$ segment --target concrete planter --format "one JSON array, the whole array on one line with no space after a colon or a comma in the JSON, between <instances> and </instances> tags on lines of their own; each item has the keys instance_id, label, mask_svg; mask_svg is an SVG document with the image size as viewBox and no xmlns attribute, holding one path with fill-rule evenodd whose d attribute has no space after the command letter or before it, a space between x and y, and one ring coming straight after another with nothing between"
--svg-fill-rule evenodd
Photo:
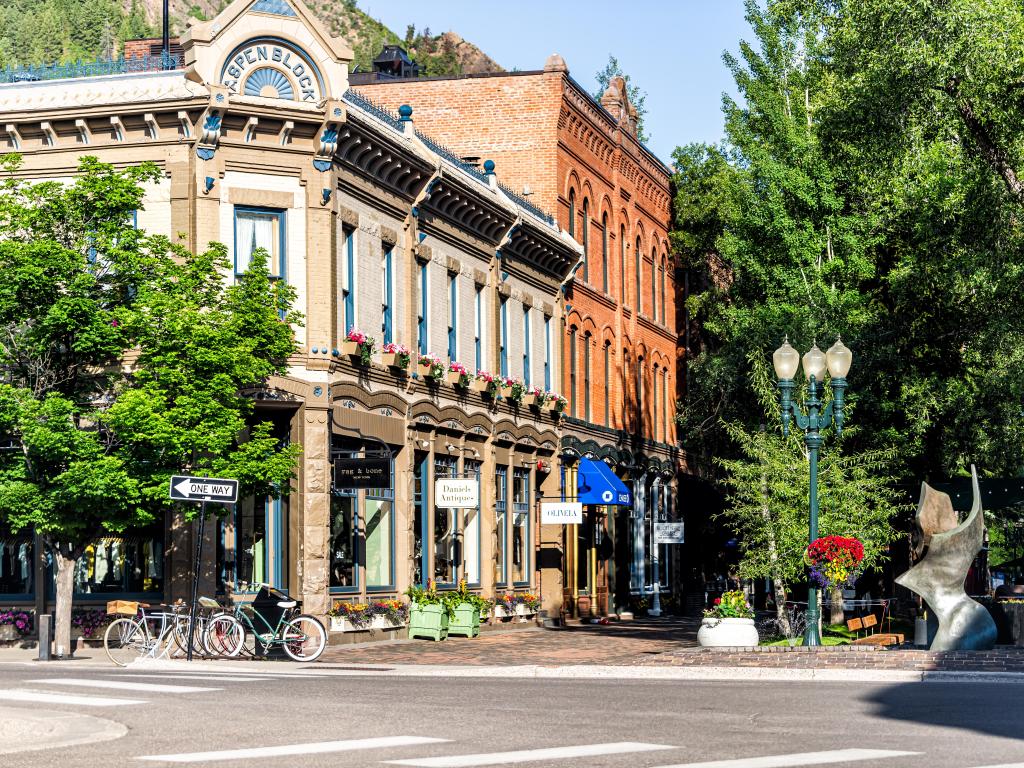
<instances>
[{"instance_id":1,"label":"concrete planter","mask_svg":"<svg viewBox=\"0 0 1024 768\"><path fill-rule=\"evenodd\" d=\"M495 619L502 620L506 619L511 618L511 615L503 605L494 605L493 611Z\"/></svg>"},{"instance_id":2,"label":"concrete planter","mask_svg":"<svg viewBox=\"0 0 1024 768\"><path fill-rule=\"evenodd\" d=\"M14 642L21 639L21 635L13 624L9 625L0 625L0 642Z\"/></svg>"},{"instance_id":3,"label":"concrete planter","mask_svg":"<svg viewBox=\"0 0 1024 768\"><path fill-rule=\"evenodd\" d=\"M448 631L448 635L459 635L467 637L478 637L480 630L480 613L473 604L464 602L458 605L455 610L454 618L450 620Z\"/></svg>"},{"instance_id":4,"label":"concrete planter","mask_svg":"<svg viewBox=\"0 0 1024 768\"><path fill-rule=\"evenodd\" d=\"M398 629L406 626L404 623L392 621L386 615L374 615L371 620L370 627L372 629L383 630L389 630Z\"/></svg>"},{"instance_id":5,"label":"concrete planter","mask_svg":"<svg viewBox=\"0 0 1024 768\"><path fill-rule=\"evenodd\" d=\"M528 618L534 616L536 612L535 610L521 603L515 606L515 614L519 619L520 622L526 622Z\"/></svg>"},{"instance_id":6,"label":"concrete planter","mask_svg":"<svg viewBox=\"0 0 1024 768\"><path fill-rule=\"evenodd\" d=\"M439 605L422 605L412 604L410 608L409 632L408 636L410 639L418 637L439 641L446 638L449 630L449 619L443 608Z\"/></svg>"},{"instance_id":7,"label":"concrete planter","mask_svg":"<svg viewBox=\"0 0 1024 768\"><path fill-rule=\"evenodd\" d=\"M756 647L759 643L759 637L753 619L741 618L704 618L698 633L698 642L703 647Z\"/></svg>"},{"instance_id":8,"label":"concrete planter","mask_svg":"<svg viewBox=\"0 0 1024 768\"><path fill-rule=\"evenodd\" d=\"M363 631L369 628L369 626L361 626L354 623L346 617L338 616L331 616L329 629L333 632L350 632Z\"/></svg>"}]
</instances>

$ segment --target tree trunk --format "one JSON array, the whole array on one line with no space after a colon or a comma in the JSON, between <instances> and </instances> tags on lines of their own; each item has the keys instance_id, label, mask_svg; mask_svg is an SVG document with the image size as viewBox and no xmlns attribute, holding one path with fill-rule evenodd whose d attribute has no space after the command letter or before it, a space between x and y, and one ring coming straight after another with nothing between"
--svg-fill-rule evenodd
<instances>
[{"instance_id":1,"label":"tree trunk","mask_svg":"<svg viewBox=\"0 0 1024 768\"><path fill-rule=\"evenodd\" d=\"M71 639L71 615L74 585L74 572L77 560L68 548L59 545L51 548L57 565L56 582L55 623L55 656L67 658L72 656L74 650Z\"/></svg>"},{"instance_id":2,"label":"tree trunk","mask_svg":"<svg viewBox=\"0 0 1024 768\"><path fill-rule=\"evenodd\" d=\"M831 616L830 621L832 625L845 623L842 588L834 587L830 589L830 600L831 598L830 612Z\"/></svg>"},{"instance_id":3,"label":"tree trunk","mask_svg":"<svg viewBox=\"0 0 1024 768\"><path fill-rule=\"evenodd\" d=\"M793 633L786 607L787 594L784 583L781 577L776 574L772 579L776 605L777 621L780 629L787 639L791 637Z\"/></svg>"}]
</instances>

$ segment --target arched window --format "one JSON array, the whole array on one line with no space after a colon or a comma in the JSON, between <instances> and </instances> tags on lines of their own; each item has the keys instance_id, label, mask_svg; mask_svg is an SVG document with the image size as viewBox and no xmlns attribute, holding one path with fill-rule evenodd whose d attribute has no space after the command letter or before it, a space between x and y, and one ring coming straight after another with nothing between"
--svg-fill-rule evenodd
<instances>
[{"instance_id":1,"label":"arched window","mask_svg":"<svg viewBox=\"0 0 1024 768\"><path fill-rule=\"evenodd\" d=\"M584 282L590 282L589 275L589 200L584 198L582 209L582 241L584 256L582 269Z\"/></svg>"},{"instance_id":2,"label":"arched window","mask_svg":"<svg viewBox=\"0 0 1024 768\"><path fill-rule=\"evenodd\" d=\"M668 407L669 401L667 394L669 383L668 372L667 368L662 371L663 382L662 387L663 409L662 407L663 423L663 440L669 443L668 418Z\"/></svg>"},{"instance_id":3,"label":"arched window","mask_svg":"<svg viewBox=\"0 0 1024 768\"><path fill-rule=\"evenodd\" d=\"M644 393L643 389L644 383L644 359L638 356L636 366L636 380L635 384L636 390L636 430L641 433L644 427L643 422L643 407Z\"/></svg>"},{"instance_id":4,"label":"arched window","mask_svg":"<svg viewBox=\"0 0 1024 768\"><path fill-rule=\"evenodd\" d=\"M568 228L568 232L571 237L575 237L575 220L576 216L575 205L575 193L573 189L570 189L569 194L569 207Z\"/></svg>"},{"instance_id":5,"label":"arched window","mask_svg":"<svg viewBox=\"0 0 1024 768\"><path fill-rule=\"evenodd\" d=\"M610 342L605 342L604 349L603 369L605 386L604 413L604 426L610 427L610 410L611 390L608 384L610 381Z\"/></svg>"},{"instance_id":6,"label":"arched window","mask_svg":"<svg viewBox=\"0 0 1024 768\"><path fill-rule=\"evenodd\" d=\"M660 424L658 416L659 398L659 368L656 363L653 368L653 375L652 379L653 385L653 393L652 404L653 416L652 433L655 440L659 438L658 431Z\"/></svg>"},{"instance_id":7,"label":"arched window","mask_svg":"<svg viewBox=\"0 0 1024 768\"><path fill-rule=\"evenodd\" d=\"M628 406L631 402L630 393L630 387L632 382L631 365L630 356L628 351L624 351L623 358L622 392L623 394L623 406L622 410L623 418L623 427L625 427L628 419L630 426L633 426L633 410Z\"/></svg>"},{"instance_id":8,"label":"arched window","mask_svg":"<svg viewBox=\"0 0 1024 768\"><path fill-rule=\"evenodd\" d=\"M608 255L608 220L607 213L602 215L602 290L607 294L609 290Z\"/></svg>"},{"instance_id":9,"label":"arched window","mask_svg":"<svg viewBox=\"0 0 1024 768\"><path fill-rule=\"evenodd\" d=\"M577 328L571 327L569 335L569 392L568 396L570 408L570 415L577 416L576 399L577 356L576 344L577 346Z\"/></svg>"},{"instance_id":10,"label":"arched window","mask_svg":"<svg viewBox=\"0 0 1024 768\"><path fill-rule=\"evenodd\" d=\"M591 421L591 335L587 332L584 336L583 365L584 406L583 411L583 416L587 421Z\"/></svg>"},{"instance_id":11,"label":"arched window","mask_svg":"<svg viewBox=\"0 0 1024 768\"><path fill-rule=\"evenodd\" d=\"M665 296L666 284L666 275L667 265L665 255L662 256L659 278L659 287L661 300L660 307L660 318L663 325L666 323L666 300Z\"/></svg>"},{"instance_id":12,"label":"arched window","mask_svg":"<svg viewBox=\"0 0 1024 768\"><path fill-rule=\"evenodd\" d=\"M636 299L636 305L635 310L638 316L640 315L642 306L642 244L639 235L636 240L635 259L635 269L636 289L635 293Z\"/></svg>"},{"instance_id":13,"label":"arched window","mask_svg":"<svg viewBox=\"0 0 1024 768\"><path fill-rule=\"evenodd\" d=\"M657 257L656 248L652 248L651 293L652 300L651 311L651 317L652 321L656 321L658 316L658 292L657 294L658 282L656 279L657 267L658 262Z\"/></svg>"},{"instance_id":14,"label":"arched window","mask_svg":"<svg viewBox=\"0 0 1024 768\"><path fill-rule=\"evenodd\" d=\"M627 296L626 263L626 233L624 225L620 225L619 246L620 244L620 269L621 291L621 302L625 303Z\"/></svg>"}]
</instances>

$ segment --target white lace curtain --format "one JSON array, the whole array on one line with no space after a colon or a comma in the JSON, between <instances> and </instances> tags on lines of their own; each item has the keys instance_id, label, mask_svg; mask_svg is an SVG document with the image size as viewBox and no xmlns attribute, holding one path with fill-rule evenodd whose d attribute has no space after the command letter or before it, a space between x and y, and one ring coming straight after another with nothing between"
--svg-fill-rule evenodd
<instances>
[{"instance_id":1,"label":"white lace curtain","mask_svg":"<svg viewBox=\"0 0 1024 768\"><path fill-rule=\"evenodd\" d=\"M279 276L280 272L276 257L274 225L274 217L262 214L238 213L236 227L238 241L237 244L236 273L243 273L250 264L252 252L259 247L266 250L270 256L270 272L272 276Z\"/></svg>"}]
</instances>

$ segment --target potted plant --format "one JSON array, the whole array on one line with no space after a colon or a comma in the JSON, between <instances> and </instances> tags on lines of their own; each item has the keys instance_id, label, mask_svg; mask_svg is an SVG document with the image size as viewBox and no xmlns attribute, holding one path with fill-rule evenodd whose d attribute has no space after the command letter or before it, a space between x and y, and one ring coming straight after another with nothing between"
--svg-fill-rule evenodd
<instances>
[{"instance_id":1,"label":"potted plant","mask_svg":"<svg viewBox=\"0 0 1024 768\"><path fill-rule=\"evenodd\" d=\"M448 593L446 596L453 608L453 612L448 631L450 635L456 634L468 637L475 637L479 636L482 612L485 608L489 608L489 601L469 591L465 579L461 579L457 592Z\"/></svg>"},{"instance_id":2,"label":"potted plant","mask_svg":"<svg viewBox=\"0 0 1024 768\"><path fill-rule=\"evenodd\" d=\"M498 377L485 370L478 370L472 385L472 389L486 394L493 398L497 395L500 384Z\"/></svg>"},{"instance_id":3,"label":"potted plant","mask_svg":"<svg viewBox=\"0 0 1024 768\"><path fill-rule=\"evenodd\" d=\"M401 601L393 600L377 600L370 603L367 610L370 616L370 628L384 630L394 629L403 627L408 623L409 609Z\"/></svg>"},{"instance_id":4,"label":"potted plant","mask_svg":"<svg viewBox=\"0 0 1024 768\"><path fill-rule=\"evenodd\" d=\"M354 357L358 356L362 365L366 367L370 365L375 347L375 340L356 328L351 328L348 333L346 339L342 344L342 354Z\"/></svg>"},{"instance_id":5,"label":"potted plant","mask_svg":"<svg viewBox=\"0 0 1024 768\"><path fill-rule=\"evenodd\" d=\"M468 388L471 381L471 377L464 365L458 362L451 362L448 367L447 382L453 386L457 386L464 389Z\"/></svg>"},{"instance_id":6,"label":"potted plant","mask_svg":"<svg viewBox=\"0 0 1024 768\"><path fill-rule=\"evenodd\" d=\"M404 370L408 369L411 358L410 350L403 345L389 342L383 345L382 352L382 362L386 367Z\"/></svg>"},{"instance_id":7,"label":"potted plant","mask_svg":"<svg viewBox=\"0 0 1024 768\"><path fill-rule=\"evenodd\" d=\"M0 612L0 642L12 642L20 639L31 632L33 627L32 616L27 612L16 610L8 610Z\"/></svg>"},{"instance_id":8,"label":"potted plant","mask_svg":"<svg viewBox=\"0 0 1024 768\"><path fill-rule=\"evenodd\" d=\"M540 392L539 388L534 387L532 388L526 388L521 400L522 405L527 406L532 406L536 404L538 396Z\"/></svg>"},{"instance_id":9,"label":"potted plant","mask_svg":"<svg viewBox=\"0 0 1024 768\"><path fill-rule=\"evenodd\" d=\"M424 374L426 378L438 383L442 381L446 376L448 367L446 362L436 355L428 353L419 357L419 365L427 369Z\"/></svg>"},{"instance_id":10,"label":"potted plant","mask_svg":"<svg viewBox=\"0 0 1024 768\"><path fill-rule=\"evenodd\" d=\"M552 394L535 386L532 393L533 399L530 404L542 410L546 407Z\"/></svg>"},{"instance_id":11,"label":"potted plant","mask_svg":"<svg viewBox=\"0 0 1024 768\"><path fill-rule=\"evenodd\" d=\"M540 597L529 592L517 595L517 602L515 608L515 614L520 617L520 621L525 622L529 616L535 615L540 606Z\"/></svg>"},{"instance_id":12,"label":"potted plant","mask_svg":"<svg viewBox=\"0 0 1024 768\"><path fill-rule=\"evenodd\" d=\"M759 637L754 621L754 615L742 591L724 592L721 597L715 599L713 609L705 610L701 626L698 632L698 643L704 647L751 647L759 645Z\"/></svg>"},{"instance_id":13,"label":"potted plant","mask_svg":"<svg viewBox=\"0 0 1024 768\"><path fill-rule=\"evenodd\" d=\"M558 393L551 391L547 393L546 403L550 406L553 411L558 414L564 413L568 405L568 401L566 397Z\"/></svg>"},{"instance_id":14,"label":"potted plant","mask_svg":"<svg viewBox=\"0 0 1024 768\"><path fill-rule=\"evenodd\" d=\"M520 403L526 391L525 384L518 378L508 377L503 380L501 393L504 398L509 400L516 404Z\"/></svg>"},{"instance_id":15,"label":"potted plant","mask_svg":"<svg viewBox=\"0 0 1024 768\"><path fill-rule=\"evenodd\" d=\"M410 587L405 593L410 598L408 638L412 639L416 637L427 638L437 641L445 639L448 635L449 623L453 613L452 607L447 599L436 592L433 580L430 580L426 589L416 586Z\"/></svg>"},{"instance_id":16,"label":"potted plant","mask_svg":"<svg viewBox=\"0 0 1024 768\"><path fill-rule=\"evenodd\" d=\"M334 604L332 608L327 614L330 620L330 631L343 632L361 631L369 628L371 617L368 604L362 603L354 603L342 601Z\"/></svg>"}]
</instances>

